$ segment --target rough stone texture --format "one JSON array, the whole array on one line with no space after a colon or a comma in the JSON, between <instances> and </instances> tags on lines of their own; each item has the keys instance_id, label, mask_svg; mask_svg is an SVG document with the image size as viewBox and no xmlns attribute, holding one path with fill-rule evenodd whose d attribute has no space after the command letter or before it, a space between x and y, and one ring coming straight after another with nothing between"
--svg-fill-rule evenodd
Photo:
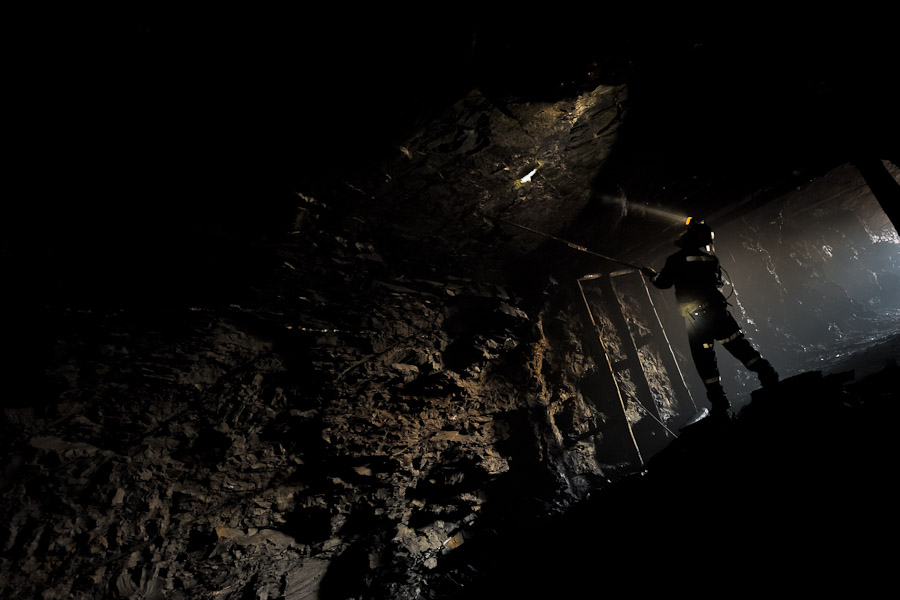
<instances>
[{"instance_id":1,"label":"rough stone texture","mask_svg":"<svg viewBox=\"0 0 900 600\"><path fill-rule=\"evenodd\" d=\"M516 223L550 233L559 233L584 210L593 197L592 183L616 144L618 127L623 123L628 100L627 87L599 85L577 96L553 102L491 99L475 89L421 129L380 166L382 172L371 179L352 185L365 198L359 207L362 219L370 219L426 246L430 252L451 253L465 263L469 274L496 277L525 255L541 247L547 239L506 226L498 226L484 217L512 218ZM502 244L495 243L498 235L505 237Z\"/></svg>"},{"instance_id":2,"label":"rough stone texture","mask_svg":"<svg viewBox=\"0 0 900 600\"><path fill-rule=\"evenodd\" d=\"M492 585L578 587L587 572L613 584L648 581L645 570L628 571L638 549L665 564L679 564L679 520L724 491L768 502L803 493L796 481L816 483L805 503L820 500L852 475L854 509L884 497L882 465L893 465L888 424L897 422L882 379L847 399L840 381L800 379L788 398L803 403L782 429L777 406L761 411L762 428L723 446L689 438L661 455L648 485L631 457L610 450L622 444L618 421L641 418L633 405L624 416L600 384L606 366L596 361L571 285L577 276L617 268L565 246L478 216L479 209L632 261L658 259L674 223L671 213L722 210L733 224L741 195L762 190L773 203L748 213L739 232L746 273L732 273L740 285L743 309L785 337L795 322L779 323L779 307L767 300L788 285L785 273L807 264L795 294L817 304L822 319L808 329L819 336L826 322L846 332L849 289L869 290L867 310L889 310L895 246L841 241L847 223L828 223L832 208L773 192L799 163L829 175L828 188L846 192L846 148L859 146L866 130L894 142L883 122L895 110L874 65L865 69L869 80L843 85L860 65L822 78L779 68L761 82L730 63L720 37L683 39L662 59L591 21L570 23L542 40L574 40L570 27L581 28L584 39L612 39L606 64L577 64L557 83L557 54L516 61L515 75L500 79L505 63L490 67L481 85L469 85L385 152L369 151L384 140L366 138L380 116L408 107L386 88L378 55L357 58L379 70L361 74L354 63L317 88L296 57L292 21L278 32L291 59L280 63L245 46L210 64L189 51L200 45L206 58L223 49L201 35L191 45L143 34L121 56L103 49L109 71L91 71L98 81L112 82L84 95L64 136L66 165L46 178L44 162L28 171L45 188L1 238L4 281L9 281L3 415L0 422L0 589L9 598L467 598ZM769 234L796 221L771 212L796 210L818 237L796 245L790 261ZM879 267L858 271L853 284L835 283L833 264L884 249ZM291 169L349 174L336 180L316 172L300 178L299 194L272 193L284 173L270 165L300 159ZM836 136L814 119L838 108L866 118L846 123ZM657 394L650 401L671 407L653 355L643 355ZM815 533L815 513L785 502L788 528L796 516L811 515L803 533ZM112 120L98 118L110 105L108 91L142 100L118 104ZM848 208L867 223L878 216L867 197ZM73 50L70 83L95 62ZM881 363L897 357L895 336L871 354ZM718 535L691 557L701 566L712 548L726 548ZM712 61L712 68L686 74L679 66ZM892 111L861 111L857 96ZM759 290L763 300L743 303L744 289ZM808 539L788 536L790 548L809 549ZM110 150L102 154L78 145L84 138ZM628 311L639 336L647 321ZM850 419L858 426L845 435L833 434ZM397 36L389 48L416 50ZM45 139L29 130L27 150ZM770 471L752 460L764 449ZM520 59L513 43L497 52ZM730 516L714 511L714 528ZM363 41L386 37L377 27Z\"/></svg>"},{"instance_id":3,"label":"rough stone texture","mask_svg":"<svg viewBox=\"0 0 900 600\"><path fill-rule=\"evenodd\" d=\"M540 498L549 506L562 506L606 481L605 467L596 457L598 410L580 394L578 382L596 368L576 335L579 325L558 301L527 303L503 286L445 275L440 267L399 251L387 259L363 229L348 231L330 219L324 201L300 197L304 224L273 247L282 263L250 304L185 307L172 311L63 309L49 374L60 401L44 406L30 406L27 399L5 410L2 580L13 597L145 597L149 598L298 597L314 594L368 594L374 597L411 597L447 547L462 543L462 532L476 524L488 499Z\"/></svg>"},{"instance_id":4,"label":"rough stone texture","mask_svg":"<svg viewBox=\"0 0 900 600\"><path fill-rule=\"evenodd\" d=\"M487 548L503 533L563 511L629 473L629 465L609 459L615 405L591 384L598 373L571 295L549 280L542 292L526 300L510 285L458 276L457 257L413 251L407 239L347 216L342 202L299 195L296 228L270 241L277 265L242 304L188 306L164 311L134 307L111 310L58 307L52 317L59 325L48 372L57 401L41 405L22 397L4 410L0 576L10 598L245 598L431 598L475 576L478 564L462 565L454 554L481 539ZM641 332L640 314L624 302L636 331Z\"/></svg>"}]
</instances>

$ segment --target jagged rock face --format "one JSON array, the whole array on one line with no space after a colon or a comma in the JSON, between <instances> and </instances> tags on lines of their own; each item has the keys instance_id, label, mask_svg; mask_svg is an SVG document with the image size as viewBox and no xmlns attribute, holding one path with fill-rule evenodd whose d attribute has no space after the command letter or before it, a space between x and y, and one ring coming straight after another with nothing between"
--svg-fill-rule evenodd
<instances>
[{"instance_id":1,"label":"jagged rock face","mask_svg":"<svg viewBox=\"0 0 900 600\"><path fill-rule=\"evenodd\" d=\"M606 367L588 347L589 336L570 285L573 277L604 269L565 246L483 219L478 212L505 217L548 233L581 232L578 242L629 249L626 259L652 258L644 242L632 251L628 232L616 236L625 203L608 201L595 187L641 189L640 170L610 170L632 94L627 84L595 81L565 94L521 96L472 91L422 126L366 175L291 196L292 213L245 247L199 208L181 234L205 233L184 248L206 257L228 247L212 278L194 254L176 281L194 283L187 294L116 306L117 297L70 304L64 295L32 314L49 321L42 390L22 385L4 405L0 577L12 597L280 598L335 597L407 598L435 596L433 583L449 584L453 572L440 569L473 531L525 527L534 515L558 512L636 466L609 449L620 444L615 403L594 385ZM748 218L745 228L733 235L759 273L747 273L748 284L768 291L792 261L768 270L766 228ZM791 258L801 266L822 256L823 247L853 249L829 240L832 230L823 223L820 240L800 242ZM676 418L664 378L651 377L656 401L666 418ZM645 222L635 230L659 247L663 234ZM626 312L640 336L647 326L624 297ZM224 285L197 296L195 278ZM828 299L809 276L803 292ZM113 237L115 249L131 232L123 226ZM162 286L170 273L163 266L152 280ZM826 261L813 269L820 278L835 263ZM625 416L636 423L643 417L630 405ZM110 252L100 241L94 257ZM111 263L131 266L127 255ZM879 287L891 278L878 272Z\"/></svg>"},{"instance_id":2,"label":"jagged rock face","mask_svg":"<svg viewBox=\"0 0 900 600\"><path fill-rule=\"evenodd\" d=\"M897 276L900 271L900 247L894 229L854 166L845 164L785 194L779 200L717 228L716 249L733 282L734 292L731 301L749 333L786 373L795 373L815 366L815 362L876 343L896 333L896 317L900 299ZM900 169L891 165L893 176L900 182ZM872 364L874 370L884 365Z\"/></svg>"},{"instance_id":3,"label":"jagged rock face","mask_svg":"<svg viewBox=\"0 0 900 600\"><path fill-rule=\"evenodd\" d=\"M548 281L538 295L526 297L506 282L460 277L457 256L418 251L407 229L373 228L344 211L357 203L300 196L294 228L270 243L278 265L241 304L187 306L166 312L130 307L117 310L62 309L49 371L58 401L39 408L26 401L4 410L3 580L22 597L135 597L177 598L250 595L299 599L312 592L339 597L415 597L467 536L492 524L526 523L534 514L554 512L607 485L624 467L608 458L617 442L609 398L598 397L592 381L600 372L570 296ZM658 400L663 409L673 406L664 388ZM629 416L636 424L642 417L632 406ZM435 582L447 585L446 570Z\"/></svg>"},{"instance_id":4,"label":"jagged rock face","mask_svg":"<svg viewBox=\"0 0 900 600\"><path fill-rule=\"evenodd\" d=\"M324 202L306 196L297 229L272 247L281 263L249 303L185 307L163 313L139 308L63 310L49 372L59 400L46 406L6 408L4 426L3 580L16 597L191 597L305 597L303 591L377 597L413 597L443 553L459 543L485 512L523 510L536 500L558 507L602 484L618 465L601 465L595 452L604 435L596 431L604 416L578 392L577 381L596 369L576 334L580 326L549 289L546 297L526 300L499 284L445 275L444 266L403 251L406 241L369 237L365 228L345 229Z\"/></svg>"},{"instance_id":5,"label":"jagged rock face","mask_svg":"<svg viewBox=\"0 0 900 600\"><path fill-rule=\"evenodd\" d=\"M504 238L497 240L496 225L485 217L501 217L543 232L558 233L586 209L594 194L592 184L613 149L628 103L627 87L599 85L592 90L556 102L492 99L474 90L409 139L383 167L376 179L359 183L358 192L365 197L358 214L424 246L427 252L456 255L468 273L502 279L506 269L546 243L546 238L509 227L503 230Z\"/></svg>"}]
</instances>

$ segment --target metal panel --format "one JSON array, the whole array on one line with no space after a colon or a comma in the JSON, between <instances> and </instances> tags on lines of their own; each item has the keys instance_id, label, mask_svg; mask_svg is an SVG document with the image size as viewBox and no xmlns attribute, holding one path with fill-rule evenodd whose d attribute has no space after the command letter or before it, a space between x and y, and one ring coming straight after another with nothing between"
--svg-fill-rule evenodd
<instances>
[{"instance_id":1,"label":"metal panel","mask_svg":"<svg viewBox=\"0 0 900 600\"><path fill-rule=\"evenodd\" d=\"M595 351L597 363L608 369L609 393L613 394L627 431L624 435L634 444L638 460L642 463L678 436L671 429L687 422L696 412L696 407L643 278L637 271L629 270L603 275L586 275L577 281L585 309L587 323L593 335L590 345Z\"/></svg>"}]
</instances>

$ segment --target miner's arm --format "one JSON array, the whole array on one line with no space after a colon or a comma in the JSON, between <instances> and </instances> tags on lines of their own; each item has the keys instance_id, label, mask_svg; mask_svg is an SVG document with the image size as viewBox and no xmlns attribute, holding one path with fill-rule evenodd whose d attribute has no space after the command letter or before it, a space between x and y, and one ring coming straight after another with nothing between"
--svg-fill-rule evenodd
<instances>
[{"instance_id":1,"label":"miner's arm","mask_svg":"<svg viewBox=\"0 0 900 600\"><path fill-rule=\"evenodd\" d=\"M674 284L674 280L673 276L674 272L673 260L670 256L667 260L665 265L661 271L657 273L655 270L649 267L643 267L641 270L644 275L649 278L650 282L656 287L662 289L670 288Z\"/></svg>"}]
</instances>

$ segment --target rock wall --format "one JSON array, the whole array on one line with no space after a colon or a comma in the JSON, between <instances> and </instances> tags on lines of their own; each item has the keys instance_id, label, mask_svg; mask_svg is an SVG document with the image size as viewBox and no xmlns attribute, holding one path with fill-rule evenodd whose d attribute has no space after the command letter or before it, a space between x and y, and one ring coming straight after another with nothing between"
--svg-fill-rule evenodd
<instances>
[{"instance_id":1,"label":"rock wall","mask_svg":"<svg viewBox=\"0 0 900 600\"><path fill-rule=\"evenodd\" d=\"M857 170L851 165L843 165L736 220L717 228L716 249L734 284L734 294L731 299L750 334L786 373L795 373L852 346L865 346L895 332L897 311L900 306L900 239ZM893 175L900 180L900 169L893 167Z\"/></svg>"},{"instance_id":2,"label":"rock wall","mask_svg":"<svg viewBox=\"0 0 900 600\"><path fill-rule=\"evenodd\" d=\"M884 344L897 333L898 281L900 274L900 239L856 168L846 163L779 193L760 192L705 216L715 231L714 250L727 273L724 292L743 331L784 377L828 366L843 358ZM678 316L671 290L650 290L686 380L702 406L706 394L689 354L683 319ZM759 386L757 378L720 347L717 354L725 388L738 407L749 400L749 394ZM667 241L634 261L660 265L676 247ZM874 363L861 369L856 362L861 377L884 367L884 359L897 358L888 342ZM890 167L895 178L900 178L900 169Z\"/></svg>"},{"instance_id":3,"label":"rock wall","mask_svg":"<svg viewBox=\"0 0 900 600\"><path fill-rule=\"evenodd\" d=\"M62 139L64 169L29 164L30 181L52 182L10 225L13 244L2 246L3 271L25 256L20 271L55 280L36 290L15 279L14 337L3 349L7 392L0 424L0 583L5 598L440 598L472 564L443 568L479 537L496 539L500 554L509 539L528 541L533 523L601 489L629 467L610 396L576 310L581 300L564 286L597 267L566 247L481 216L500 216L553 235L568 231L618 253L649 231L643 223L629 230L625 192L672 209L721 178L741 182L725 189L752 189L819 141L806 114L832 115L849 95L828 96L832 101L768 114L768 91L782 86L763 77L748 97L746 76L714 42L704 54L703 36L658 42L667 60L653 61L633 43L610 55L607 65L556 67L559 48L533 62L524 45L498 45L502 59L486 74L499 76L515 60L507 85L522 76L531 99L481 88L464 96L381 159L380 145L411 101L388 93L381 58L419 50L398 35L389 52L321 78L297 72L294 21L287 20L283 47L253 51L253 35L219 62L209 60L232 30L161 48L166 59L156 64L149 37L93 75L100 86L82 97L91 136L117 140L98 155ZM839 342L874 310L889 310L895 245L866 245L826 219L836 212L799 198L787 205L820 237L774 252L796 219L762 210L747 216L732 238L742 309L762 326L750 332L783 358L810 345ZM656 493L641 497L652 513L630 502L598 508L589 541L625 532L670 508ZM295 169L319 186L291 199L293 223L267 238L250 223L279 212L268 178ZM634 89L621 83L656 69L667 75L644 89L644 124L615 168L607 170ZM118 111L135 129L97 112L134 57L154 75L128 82L136 101ZM884 254L849 283L831 269L875 254ZM845 86L839 88L888 107L885 85ZM586 20L579 35L616 46L624 40ZM687 49L712 65L692 77L679 62ZM301 50L312 56L337 48L329 30ZM366 26L359 53L377 45L386 30ZM449 67L476 42L454 34ZM824 128L831 147L855 138L853 132ZM888 111L865 111L883 140ZM246 246L217 227L216 219L256 240ZM311 171L346 172L367 174L338 183ZM805 333L828 336L807 341L798 314L820 315ZM420 54L407 73L428 65L432 81L443 73ZM654 380L655 404L671 409L664 384ZM136 293L157 292L118 306L122 284ZM82 287L93 301L69 303L71 287ZM553 35L572 41L569 18ZM783 81L808 83L792 66ZM868 214L868 204L848 206L849 216ZM390 83L416 88L398 71ZM64 23L73 39L89 31ZM614 541L603 548L628 557ZM762 69L757 52L746 63ZM809 138L795 154L791 142ZM540 83L527 79L538 66Z\"/></svg>"},{"instance_id":4,"label":"rock wall","mask_svg":"<svg viewBox=\"0 0 900 600\"><path fill-rule=\"evenodd\" d=\"M581 215L594 195L592 181L612 152L629 103L627 86L598 86L577 96L549 103L492 97L475 89L400 145L393 156L372 167L373 176L348 183L358 194L357 216L390 229L435 253L456 255L469 275L506 278L506 271L543 246L547 240L538 235L491 221L485 217L500 217L546 233L558 234Z\"/></svg>"},{"instance_id":5,"label":"rock wall","mask_svg":"<svg viewBox=\"0 0 900 600\"><path fill-rule=\"evenodd\" d=\"M449 275L453 259L420 252L406 240L347 217L342 203L299 195L296 228L271 242L277 265L242 302L176 307L131 306L117 309L48 307L57 328L48 370L49 400L24 396L4 407L0 576L6 598L275 598L340 597L411 598L428 594L429 573L447 553L490 524L537 510L555 512L607 482L622 466L603 462L602 411L583 391L598 367L582 346L580 324L565 293L550 283L541 295L526 300L507 284Z\"/></svg>"},{"instance_id":6,"label":"rock wall","mask_svg":"<svg viewBox=\"0 0 900 600\"><path fill-rule=\"evenodd\" d=\"M501 100L473 91L411 138L366 178L297 195L293 221L254 248L261 261L241 263L243 290L231 284L195 303L74 305L52 300L32 316L50 322L45 376L29 371L35 381L4 402L2 433L0 580L9 598L401 598L434 597L453 582L454 569L438 569L473 538L526 528L537 515L557 514L636 467L620 421L646 422L634 405L622 408L603 386L607 366L590 350L578 296L547 273L582 276L591 265L571 259L571 249L482 217L499 216L556 235L583 217L595 198L593 183L614 146L628 97L625 86L602 86L554 103ZM719 255L734 258L739 305L751 318L748 329L777 360L820 340L803 341L804 332L836 331L834 342L876 310L891 310L896 246L872 233L877 214L860 192L845 210L857 232L828 220L841 212L805 194L766 207L720 229ZM657 353L644 351L654 403L669 423L679 417ZM635 337L646 337L647 317L626 292L618 299ZM580 224L595 232L618 227L616 207L592 213L598 220ZM839 263L868 265L845 282ZM811 325L795 317L810 306L822 319ZM805 237L797 242L787 234L802 219Z\"/></svg>"}]
</instances>

